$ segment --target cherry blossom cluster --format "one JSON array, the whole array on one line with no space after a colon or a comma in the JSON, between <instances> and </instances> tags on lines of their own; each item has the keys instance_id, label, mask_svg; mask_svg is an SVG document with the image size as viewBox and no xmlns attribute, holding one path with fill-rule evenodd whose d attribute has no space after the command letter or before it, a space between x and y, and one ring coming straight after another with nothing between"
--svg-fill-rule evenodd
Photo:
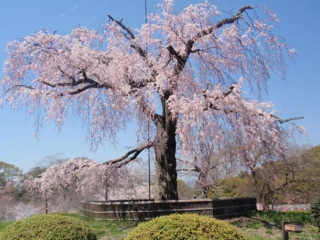
<instances>
[{"instance_id":1,"label":"cherry blossom cluster","mask_svg":"<svg viewBox=\"0 0 320 240\"><path fill-rule=\"evenodd\" d=\"M98 163L87 158L74 158L57 165L53 165L46 169L46 171L39 176L25 180L24 184L28 191L34 191L42 193L45 198L48 198L55 194L72 192L73 191L77 192L85 198L92 200L96 200L141 198L146 198L147 193L146 176L140 173L141 166L136 163L129 166L123 166L119 169L116 164L114 166L105 164Z\"/></svg>"}]
</instances>

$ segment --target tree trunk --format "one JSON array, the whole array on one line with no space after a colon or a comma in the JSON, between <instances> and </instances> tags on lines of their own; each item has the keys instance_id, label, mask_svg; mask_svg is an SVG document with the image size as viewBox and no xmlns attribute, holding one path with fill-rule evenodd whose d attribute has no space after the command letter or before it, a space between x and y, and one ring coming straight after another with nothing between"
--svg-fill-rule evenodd
<instances>
[{"instance_id":1,"label":"tree trunk","mask_svg":"<svg viewBox=\"0 0 320 240\"><path fill-rule=\"evenodd\" d=\"M178 199L177 182L176 160L175 156L176 152L176 129L177 121L173 118L171 113L168 109L167 100L170 94L163 96L162 103L163 113L161 117L161 120L156 123L157 129L156 144L155 148L156 168L155 186L156 190L155 197L156 200L167 200L171 199L174 200Z\"/></svg>"}]
</instances>

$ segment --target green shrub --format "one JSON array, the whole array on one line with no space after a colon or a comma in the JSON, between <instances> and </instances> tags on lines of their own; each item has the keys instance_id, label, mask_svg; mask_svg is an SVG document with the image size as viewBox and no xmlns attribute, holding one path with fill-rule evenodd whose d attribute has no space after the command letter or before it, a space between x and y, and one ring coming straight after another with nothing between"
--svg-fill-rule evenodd
<instances>
[{"instance_id":1,"label":"green shrub","mask_svg":"<svg viewBox=\"0 0 320 240\"><path fill-rule=\"evenodd\" d=\"M241 233L234 227L227 222L208 217L201 216L194 214L174 214L171 215L159 217L148 222L141 223L134 229L130 232L126 239L127 240L154 240L158 239L165 240L184 240L186 239L193 240L224 239L232 240L235 239L245 239L244 235Z\"/></svg>"},{"instance_id":2,"label":"green shrub","mask_svg":"<svg viewBox=\"0 0 320 240\"><path fill-rule=\"evenodd\" d=\"M85 223L80 220L71 217L63 216L55 214L42 214L40 215L36 215L16 222L9 226L3 231L1 235L1 239L12 240L21 240L19 239L28 240L38 239L45 240L95 240L97 239L96 235L91 228L88 227Z\"/></svg>"},{"instance_id":3,"label":"green shrub","mask_svg":"<svg viewBox=\"0 0 320 240\"><path fill-rule=\"evenodd\" d=\"M318 227L319 228L318 230L320 233L320 197L317 197L313 199L311 203L311 215L313 219L313 220Z\"/></svg>"}]
</instances>

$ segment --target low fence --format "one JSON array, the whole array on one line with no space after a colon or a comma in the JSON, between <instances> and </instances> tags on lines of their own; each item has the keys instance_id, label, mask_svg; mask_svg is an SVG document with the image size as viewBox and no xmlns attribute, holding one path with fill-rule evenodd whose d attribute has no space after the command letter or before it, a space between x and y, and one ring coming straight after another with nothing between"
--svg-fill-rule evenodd
<instances>
[{"instance_id":1,"label":"low fence","mask_svg":"<svg viewBox=\"0 0 320 240\"><path fill-rule=\"evenodd\" d=\"M101 202L93 201L85 202L81 202L80 211L82 215L98 220L148 220L160 216L175 213L195 213L200 215L211 216L218 218L227 218L243 214L249 211L256 210L256 198L249 197L247 198L225 198L203 199L181 200L165 200L161 201L149 200L124 200Z\"/></svg>"}]
</instances>

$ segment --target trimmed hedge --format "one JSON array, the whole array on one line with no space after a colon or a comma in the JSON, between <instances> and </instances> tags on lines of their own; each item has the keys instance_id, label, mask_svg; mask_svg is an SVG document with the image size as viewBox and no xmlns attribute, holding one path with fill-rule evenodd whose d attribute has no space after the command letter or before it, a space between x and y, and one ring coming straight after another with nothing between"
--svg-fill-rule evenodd
<instances>
[{"instance_id":1,"label":"trimmed hedge","mask_svg":"<svg viewBox=\"0 0 320 240\"><path fill-rule=\"evenodd\" d=\"M43 214L39 215L36 215L16 222L9 226L3 231L1 235L1 239L12 240L32 240L36 239L47 240L97 240L96 235L93 230L80 220L72 217L63 216L55 214Z\"/></svg>"},{"instance_id":2,"label":"trimmed hedge","mask_svg":"<svg viewBox=\"0 0 320 240\"><path fill-rule=\"evenodd\" d=\"M136 228L132 230L126 238L126 240L186 240L184 239L193 240L210 240L208 239L223 240L227 239L230 240L240 240L245 239L245 236L241 233L234 227L228 223L224 221L215 219L210 217L200 216L196 214L172 214L174 215L162 216L154 219L150 221L139 224Z\"/></svg>"}]
</instances>

